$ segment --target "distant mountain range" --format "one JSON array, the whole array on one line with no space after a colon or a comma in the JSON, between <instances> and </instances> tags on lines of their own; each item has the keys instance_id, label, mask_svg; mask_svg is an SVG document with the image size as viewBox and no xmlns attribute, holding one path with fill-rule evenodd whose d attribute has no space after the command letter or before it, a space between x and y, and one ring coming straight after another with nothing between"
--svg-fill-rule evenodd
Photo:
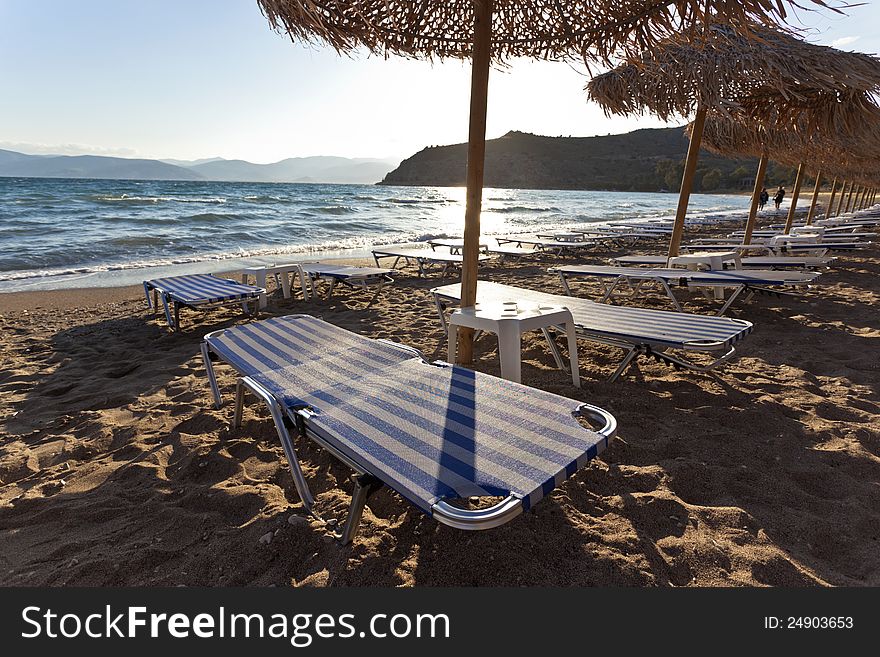
<instances>
[{"instance_id":1,"label":"distant mountain range","mask_svg":"<svg viewBox=\"0 0 880 657\"><path fill-rule=\"evenodd\" d=\"M245 182L296 182L372 184L380 180L397 165L397 161L379 159L320 156L287 159L271 164L256 164L242 160L231 160L212 158L192 161L139 159L85 155L79 156L31 155L0 149L0 177L94 178L109 179L236 181Z\"/></svg>"},{"instance_id":2,"label":"distant mountain range","mask_svg":"<svg viewBox=\"0 0 880 657\"><path fill-rule=\"evenodd\" d=\"M628 191L678 191L688 142L683 129L678 128L643 129L624 134L592 137L551 137L513 131L500 138L487 141L484 187L532 189L572 189ZM407 159L386 175L381 184L425 186L464 186L466 181L467 143L426 148ZM757 161L752 159L728 159L701 150L693 191L750 191L754 181ZM790 184L794 177L793 170L771 163L766 180L767 185Z\"/></svg>"},{"instance_id":3,"label":"distant mountain range","mask_svg":"<svg viewBox=\"0 0 880 657\"><path fill-rule=\"evenodd\" d=\"M402 162L364 158L354 159L324 156L287 159L270 164L256 164L242 160L211 158L191 161L136 159L85 155L77 156L30 155L0 149L0 176L168 180L203 180L218 181L347 183L428 186L464 186L466 178L467 144L427 147ZM626 134L588 137L551 137L513 131L500 138L486 141L485 187L532 189L567 189L633 191L678 191L688 143L682 128L639 129ZM702 151L695 178L694 191L714 192L749 191L753 185L756 159L728 159ZM794 171L771 162L765 180L767 187L793 183Z\"/></svg>"}]
</instances>

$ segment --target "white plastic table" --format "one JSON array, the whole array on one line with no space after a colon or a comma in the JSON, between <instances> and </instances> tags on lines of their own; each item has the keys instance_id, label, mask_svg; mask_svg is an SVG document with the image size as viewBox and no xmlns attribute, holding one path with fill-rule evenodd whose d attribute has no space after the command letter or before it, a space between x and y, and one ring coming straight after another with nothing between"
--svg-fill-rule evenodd
<instances>
[{"instance_id":1,"label":"white plastic table","mask_svg":"<svg viewBox=\"0 0 880 657\"><path fill-rule=\"evenodd\" d=\"M696 269L701 265L706 265L711 270L720 270L724 268L724 263L732 261L735 263L735 268L740 269L741 265L740 252L733 250L727 251L696 251L688 254L671 257L668 262L670 267L679 266L684 266L690 269Z\"/></svg>"},{"instance_id":2,"label":"white plastic table","mask_svg":"<svg viewBox=\"0 0 880 657\"><path fill-rule=\"evenodd\" d=\"M275 276L277 282L280 278L280 283L284 298L287 299L291 297L291 284L289 274L294 271L299 277L305 299L308 298L304 276L300 263L291 263L291 264L260 266L245 268L241 270L241 282L247 284L249 276L254 276L258 287L265 289L267 276L271 274ZM259 308L265 308L267 304L267 296L264 294L259 297Z\"/></svg>"},{"instance_id":3,"label":"white plastic table","mask_svg":"<svg viewBox=\"0 0 880 657\"><path fill-rule=\"evenodd\" d=\"M521 336L523 332L540 329L545 331L554 326L564 326L567 335L572 381L576 387L580 387L577 345L574 324L570 310L562 306L540 305L532 302L518 301L511 301L502 303L484 304L477 303L475 307L461 308L452 313L448 321L448 362L454 362L457 348L458 326L495 333L498 337L501 374L503 378L519 383L521 382ZM557 364L562 368L561 360L557 360Z\"/></svg>"},{"instance_id":4,"label":"white plastic table","mask_svg":"<svg viewBox=\"0 0 880 657\"><path fill-rule=\"evenodd\" d=\"M737 251L705 251L701 252L694 252L669 258L668 263L669 267L683 266L691 270L699 270L700 265L706 265L709 270L723 270L725 262L733 261L736 269L742 269L740 253ZM723 288L715 288L714 293L715 300L724 300L724 292Z\"/></svg>"}]
</instances>

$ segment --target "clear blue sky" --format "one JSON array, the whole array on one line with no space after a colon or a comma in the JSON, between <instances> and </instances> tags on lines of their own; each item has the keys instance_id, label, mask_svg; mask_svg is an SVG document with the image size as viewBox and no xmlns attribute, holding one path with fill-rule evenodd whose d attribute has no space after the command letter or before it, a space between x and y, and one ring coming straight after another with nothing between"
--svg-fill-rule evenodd
<instances>
[{"instance_id":1,"label":"clear blue sky","mask_svg":"<svg viewBox=\"0 0 880 657\"><path fill-rule=\"evenodd\" d=\"M27 152L82 153L189 159L217 156L269 163L290 156L329 155L401 158L427 145L466 142L470 67L457 61L437 64L365 56L341 57L331 50L296 46L270 29L254 0L0 0L0 147ZM544 134L589 136L662 125L653 119L607 119L598 107L587 104L582 89L587 80L583 68L556 63L516 61L508 69L492 72L488 129L490 138L514 129ZM848 16L798 14L812 41L870 53L880 52L880 6L875 2L848 10Z\"/></svg>"}]
</instances>

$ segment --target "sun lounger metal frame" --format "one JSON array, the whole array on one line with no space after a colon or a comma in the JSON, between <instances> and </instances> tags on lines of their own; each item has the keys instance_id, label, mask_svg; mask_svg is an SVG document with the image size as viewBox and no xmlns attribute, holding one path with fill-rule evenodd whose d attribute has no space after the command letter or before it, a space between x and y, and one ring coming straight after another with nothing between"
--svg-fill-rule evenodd
<instances>
[{"instance_id":1,"label":"sun lounger metal frame","mask_svg":"<svg viewBox=\"0 0 880 657\"><path fill-rule=\"evenodd\" d=\"M538 249L530 249L513 246L500 246L490 247L486 250L487 254L498 256L498 262L504 261L509 256L517 257L539 255L543 252Z\"/></svg>"},{"instance_id":2,"label":"sun lounger metal frame","mask_svg":"<svg viewBox=\"0 0 880 657\"><path fill-rule=\"evenodd\" d=\"M834 257L757 256L740 258L740 263L743 269L815 269L826 268L832 264L835 259ZM668 260L668 256L646 255L628 255L611 258L610 262L618 266L645 265L655 267L665 267ZM730 268L725 266L725 270Z\"/></svg>"},{"instance_id":3,"label":"sun lounger metal frame","mask_svg":"<svg viewBox=\"0 0 880 657\"><path fill-rule=\"evenodd\" d=\"M353 471L354 491L345 523L336 537L343 545L352 541L356 534L368 496L387 483L367 471L366 467L336 448L320 428L309 423L315 413L309 408L287 406L262 385L249 376L239 376L236 382L233 427L241 428L245 393L250 392L266 405L270 413L289 466L297 492L306 510L317 517L313 509L315 501L304 475L289 429L294 428L297 434L313 441ZM520 515L524 509L523 498L510 494L489 508L475 510L459 508L442 499L432 505L430 515L442 523L461 530L483 530L495 528ZM572 416L586 418L602 427L591 430L605 440L595 447L594 455L600 452L617 433L617 420L607 411L590 404L579 403L572 412ZM223 405L212 360L223 360L223 354L212 347L210 340L230 329L224 329L206 334L201 346L201 352L216 409ZM409 353L427 367L452 367L446 363L430 363L415 349L385 340L377 340ZM314 318L294 315L285 319ZM235 364L224 361L234 368Z\"/></svg>"},{"instance_id":4,"label":"sun lounger metal frame","mask_svg":"<svg viewBox=\"0 0 880 657\"><path fill-rule=\"evenodd\" d=\"M439 238L435 239L427 240L427 243L434 252L437 248L448 248L451 255L460 255L464 247L463 239L445 238ZM486 252L488 245L485 243L479 243L479 252Z\"/></svg>"},{"instance_id":5,"label":"sun lounger metal frame","mask_svg":"<svg viewBox=\"0 0 880 657\"><path fill-rule=\"evenodd\" d=\"M312 296L318 298L315 281L325 279L330 281L324 299L329 301L336 286L340 284L353 289L364 289L375 287L375 292L365 308L371 307L387 285L394 283L394 269L382 268L357 267L324 263L302 263L301 269L308 281L309 291L303 290L305 298Z\"/></svg>"},{"instance_id":6,"label":"sun lounger metal frame","mask_svg":"<svg viewBox=\"0 0 880 657\"><path fill-rule=\"evenodd\" d=\"M391 268L396 270L401 259L408 264L415 261L419 272L419 277L427 276L429 267L438 264L441 268L441 277L445 277L450 267L460 266L463 260L461 255L438 253L430 249L417 249L401 248L397 249L390 247L373 249L372 253L377 267L381 268L381 259L388 258L395 258ZM482 253L478 259L482 262L489 258Z\"/></svg>"},{"instance_id":7,"label":"sun lounger metal frame","mask_svg":"<svg viewBox=\"0 0 880 657\"><path fill-rule=\"evenodd\" d=\"M764 279L760 278L762 270L734 270L696 271L684 269L662 268L615 267L577 265L551 268L549 273L557 273L567 295L572 296L569 278L584 278L611 279L610 284L602 283L605 291L600 301L605 303L620 295L617 291L621 286L626 286L630 299L641 295L645 285L653 283L663 291L678 312L684 312L680 302L673 291L673 287L686 288L732 288L733 292L715 314L721 317L742 294L747 303L757 294L768 294L776 296L796 296L790 293L774 289L770 286L809 286L820 274L816 272L764 272ZM785 274L787 278L777 277L770 274Z\"/></svg>"},{"instance_id":8,"label":"sun lounger metal frame","mask_svg":"<svg viewBox=\"0 0 880 657\"><path fill-rule=\"evenodd\" d=\"M753 327L752 323L741 319L713 317L639 308L612 306L577 297L552 294L479 280L477 295L478 301L499 300L519 300L567 307L573 315L577 337L624 350L624 356L607 381L615 382L634 360L641 356L652 358L676 369L685 369L698 372L708 372L732 358L736 351L734 344L750 333ZM726 335L725 339L686 339L670 334L649 336L645 330L640 334L611 330L597 325L596 318L605 315L621 316L625 314L643 326L668 316L679 318L683 316L693 322L715 327L723 325ZM449 332L446 316L447 307L460 304L460 284L453 284L431 289L440 322L445 332ZM721 350L725 352L707 364L696 363L670 351L712 353ZM544 335L558 367L564 369L564 360L550 332L545 330ZM564 332L562 327L555 327L558 332Z\"/></svg>"},{"instance_id":9,"label":"sun lounger metal frame","mask_svg":"<svg viewBox=\"0 0 880 657\"><path fill-rule=\"evenodd\" d=\"M585 249L594 248L605 240L602 238L589 238L585 235L582 239L575 241L564 241L541 238L537 236L503 236L495 238L499 246L502 247L506 244L515 244L521 249L523 244L532 246L534 249L544 251L553 251L560 255L567 251L577 251Z\"/></svg>"},{"instance_id":10,"label":"sun lounger metal frame","mask_svg":"<svg viewBox=\"0 0 880 657\"><path fill-rule=\"evenodd\" d=\"M209 274L195 274L147 280L143 284L147 307L152 310L154 315L158 310L158 300L161 299L168 327L173 332L180 331L180 308L187 307L202 311L233 305L241 305L245 314L256 314L259 309L260 297L266 294L266 290ZM199 296L185 296L176 290L167 286L169 282L193 281L193 285L203 284L210 279L212 286L229 287L240 291L234 294ZM250 302L254 303L253 313L247 308ZM246 287L248 291L241 291Z\"/></svg>"}]
</instances>

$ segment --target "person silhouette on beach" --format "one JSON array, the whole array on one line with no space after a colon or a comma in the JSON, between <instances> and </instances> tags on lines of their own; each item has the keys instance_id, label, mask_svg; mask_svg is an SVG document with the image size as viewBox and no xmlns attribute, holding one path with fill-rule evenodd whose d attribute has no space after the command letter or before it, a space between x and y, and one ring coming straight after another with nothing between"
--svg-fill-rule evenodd
<instances>
[{"instance_id":1,"label":"person silhouette on beach","mask_svg":"<svg viewBox=\"0 0 880 657\"><path fill-rule=\"evenodd\" d=\"M774 196L775 207L777 211L780 207L780 206L785 195L785 190L783 186L779 186L779 187Z\"/></svg>"},{"instance_id":2,"label":"person silhouette on beach","mask_svg":"<svg viewBox=\"0 0 880 657\"><path fill-rule=\"evenodd\" d=\"M769 199L769 194L765 186L760 192L759 197L759 210L763 210L765 206Z\"/></svg>"}]
</instances>

